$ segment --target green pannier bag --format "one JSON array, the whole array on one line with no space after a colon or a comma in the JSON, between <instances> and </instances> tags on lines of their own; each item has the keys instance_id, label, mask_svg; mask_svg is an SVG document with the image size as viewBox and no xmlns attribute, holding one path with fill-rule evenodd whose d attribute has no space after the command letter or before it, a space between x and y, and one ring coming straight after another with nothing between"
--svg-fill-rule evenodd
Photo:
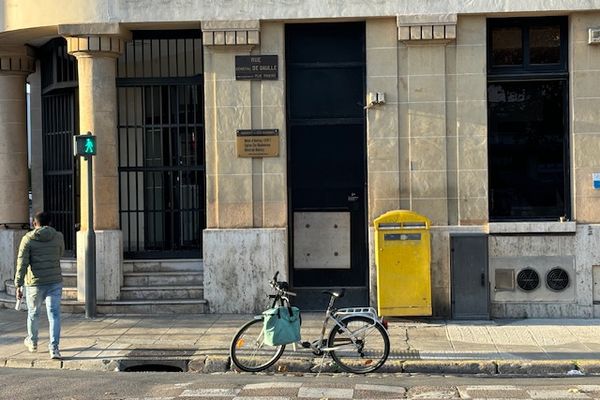
<instances>
[{"instance_id":1,"label":"green pannier bag","mask_svg":"<svg viewBox=\"0 0 600 400\"><path fill-rule=\"evenodd\" d=\"M264 320L263 328L264 338L264 343L270 346L277 346L296 342L300 340L300 309L297 307L285 307L281 306L268 309L262 313Z\"/></svg>"}]
</instances>

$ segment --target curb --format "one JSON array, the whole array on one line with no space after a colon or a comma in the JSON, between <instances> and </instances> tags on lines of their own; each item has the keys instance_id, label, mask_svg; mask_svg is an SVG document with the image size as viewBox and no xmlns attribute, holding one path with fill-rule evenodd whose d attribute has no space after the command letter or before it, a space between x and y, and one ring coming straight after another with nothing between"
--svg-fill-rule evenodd
<instances>
[{"instance_id":1,"label":"curb","mask_svg":"<svg viewBox=\"0 0 600 400\"><path fill-rule=\"evenodd\" d=\"M450 375L551 376L584 375L595 375L600 374L600 360L496 360L402 360L390 359L375 373L392 373ZM67 359L60 361L45 359L0 359L0 367L15 368L29 368L106 371L124 371L123 365L165 365L169 366L174 364L185 365L184 372L211 374L209 373L241 372L231 362L229 356L207 355L202 355L187 359L183 358L173 359L137 359L133 358L85 360ZM321 357L316 358L289 358L278 361L275 365L264 371L266 373L344 373L330 358L323 361Z\"/></svg>"}]
</instances>

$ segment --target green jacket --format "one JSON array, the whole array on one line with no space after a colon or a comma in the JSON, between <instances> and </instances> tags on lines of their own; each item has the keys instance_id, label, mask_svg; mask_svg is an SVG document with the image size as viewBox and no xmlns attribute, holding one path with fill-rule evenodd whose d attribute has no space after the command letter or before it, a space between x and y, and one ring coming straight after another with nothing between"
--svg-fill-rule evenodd
<instances>
[{"instance_id":1,"label":"green jacket","mask_svg":"<svg viewBox=\"0 0 600 400\"><path fill-rule=\"evenodd\" d=\"M62 282L62 277L60 264L60 260L64 252L64 242L63 235L50 226L44 226L27 233L21 241L19 249L14 283L17 287L24 286L36 286L54 283Z\"/></svg>"}]
</instances>

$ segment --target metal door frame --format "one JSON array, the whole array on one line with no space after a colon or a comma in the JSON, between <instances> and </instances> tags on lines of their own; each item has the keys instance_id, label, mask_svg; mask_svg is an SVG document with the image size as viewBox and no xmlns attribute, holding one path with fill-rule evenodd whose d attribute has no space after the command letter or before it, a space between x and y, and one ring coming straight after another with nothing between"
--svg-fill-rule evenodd
<instances>
[{"instance_id":1,"label":"metal door frame","mask_svg":"<svg viewBox=\"0 0 600 400\"><path fill-rule=\"evenodd\" d=\"M449 297L450 303L449 316L453 319L463 320L472 319L476 319L468 316L459 317L455 317L455 308L454 306L456 295L454 288L455 277L454 272L454 238L481 237L485 237L486 241L485 252L485 259L486 265L484 269L486 280L486 289L487 307L486 306L487 316L475 317L478 319L490 319L491 315L490 271L489 270L489 235L482 232L449 232L449 246L450 262L449 281L450 285L449 290Z\"/></svg>"},{"instance_id":2,"label":"metal door frame","mask_svg":"<svg viewBox=\"0 0 600 400\"><path fill-rule=\"evenodd\" d=\"M361 118L329 118L328 123L333 125L354 122L358 122L362 125L363 155L362 165L364 182L363 187L362 223L364 232L364 243L359 244L363 247L364 269L360 280L364 283L360 286L346 287L346 298L337 303L341 303L345 300L352 302L353 292L359 295L362 290L366 292L365 299L368 303L370 296L370 284L369 279L370 271L369 256L368 190L367 134L366 129L367 120L365 112ZM293 261L294 257L294 212L292 190L292 162L291 142L289 134L294 123L290 117L290 90L287 72L288 64L286 64L286 123L288 135L287 144L287 165L288 185L287 189L288 207L288 255L289 277L290 283L294 289L299 290L294 285ZM363 100L366 93L366 27L363 20L357 22L363 24L363 37L362 50L363 54L362 71L362 86ZM321 290L330 288L330 286L304 286L300 289L311 296L316 296L319 300L315 303L321 303ZM333 23L305 23L301 25L335 25L350 24L343 22ZM340 211L340 208L319 208L318 211ZM350 249L352 258L353 243L351 238ZM285 31L285 40L287 46L287 30ZM325 298L322 303L325 304Z\"/></svg>"}]
</instances>

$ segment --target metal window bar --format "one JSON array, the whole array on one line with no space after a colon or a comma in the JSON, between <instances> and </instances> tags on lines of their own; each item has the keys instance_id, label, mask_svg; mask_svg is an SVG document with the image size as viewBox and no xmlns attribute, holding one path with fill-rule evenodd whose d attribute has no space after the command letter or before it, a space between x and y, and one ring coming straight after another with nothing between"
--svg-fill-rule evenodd
<instances>
[{"instance_id":1,"label":"metal window bar","mask_svg":"<svg viewBox=\"0 0 600 400\"><path fill-rule=\"evenodd\" d=\"M75 207L75 186L74 162L72 154L72 137L74 133L74 93L66 93L42 96L42 107L43 121L42 125L44 164L43 172L44 196L44 209L50 214L55 228L63 233L65 240L65 248L67 255L73 256L75 252L75 232L76 228Z\"/></svg>"},{"instance_id":2,"label":"metal window bar","mask_svg":"<svg viewBox=\"0 0 600 400\"><path fill-rule=\"evenodd\" d=\"M55 38L40 48L40 56L42 91L42 115L43 191L44 210L50 214L55 228L64 233L66 256L75 256L75 234L79 220L77 199L79 198L76 167L77 166L72 154L72 137L75 133L78 112L77 103L77 66L75 58L67 53L66 40L62 38Z\"/></svg>"},{"instance_id":3,"label":"metal window bar","mask_svg":"<svg viewBox=\"0 0 600 400\"><path fill-rule=\"evenodd\" d=\"M117 64L118 109L120 200L120 221L124 236L124 249L126 258L160 258L199 257L202 253L201 234L205 226L204 177L202 98L202 60L196 55L201 53L200 31L136 31ZM187 59L190 48L194 50L192 60Z\"/></svg>"}]
</instances>

